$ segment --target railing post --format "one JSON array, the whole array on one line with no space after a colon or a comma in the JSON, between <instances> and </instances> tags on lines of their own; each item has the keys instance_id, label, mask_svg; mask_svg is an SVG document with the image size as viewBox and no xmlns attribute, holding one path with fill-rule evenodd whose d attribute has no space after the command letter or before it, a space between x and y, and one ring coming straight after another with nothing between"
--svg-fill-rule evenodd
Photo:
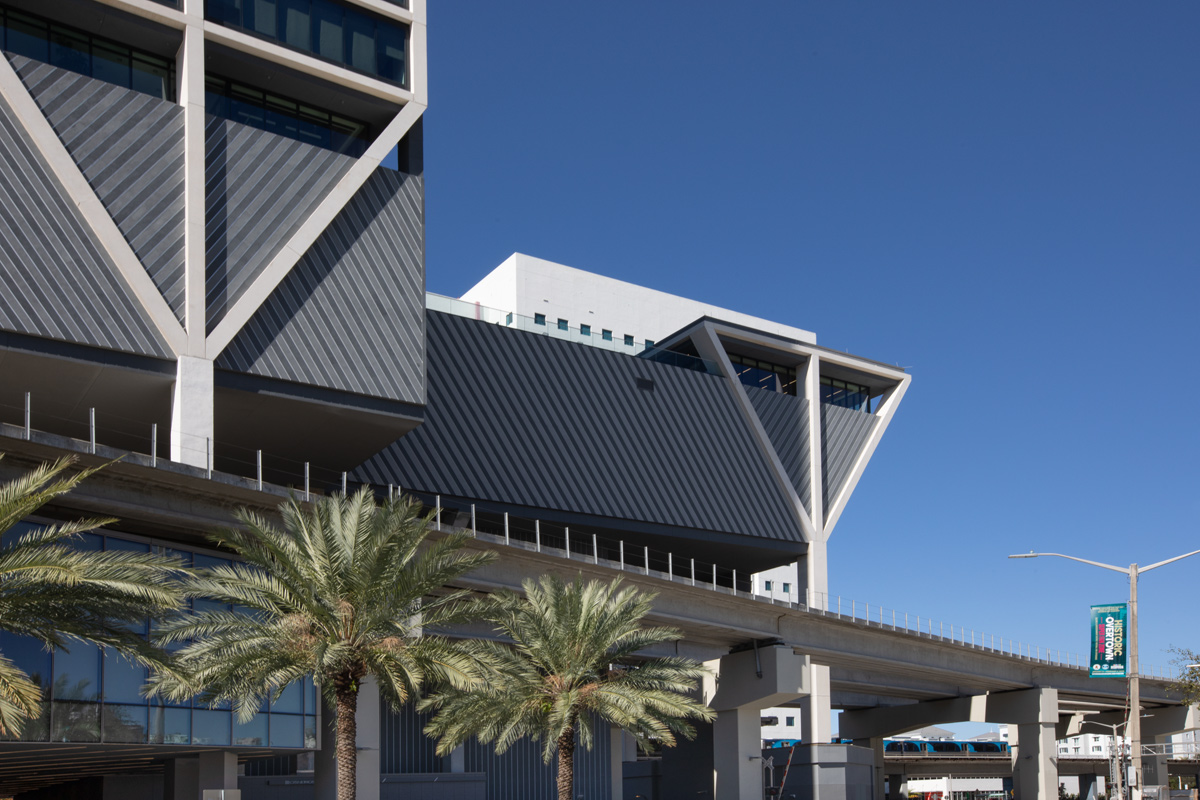
<instances>
[{"instance_id":1,"label":"railing post","mask_svg":"<svg viewBox=\"0 0 1200 800\"><path fill-rule=\"evenodd\" d=\"M95 410L94 407L89 409L89 429L90 451L93 456L96 452L96 441L95 418Z\"/></svg>"},{"instance_id":2,"label":"railing post","mask_svg":"<svg viewBox=\"0 0 1200 800\"><path fill-rule=\"evenodd\" d=\"M477 537L476 504L472 503L471 506L471 517L472 533L474 537Z\"/></svg>"},{"instance_id":3,"label":"railing post","mask_svg":"<svg viewBox=\"0 0 1200 800\"><path fill-rule=\"evenodd\" d=\"M620 539L619 546L620 570L624 571L625 567L624 541Z\"/></svg>"},{"instance_id":4,"label":"railing post","mask_svg":"<svg viewBox=\"0 0 1200 800\"><path fill-rule=\"evenodd\" d=\"M541 552L540 522L540 520L535 520L535 540L536 552Z\"/></svg>"},{"instance_id":5,"label":"railing post","mask_svg":"<svg viewBox=\"0 0 1200 800\"><path fill-rule=\"evenodd\" d=\"M343 495L348 494L348 473L343 471L342 476L342 491Z\"/></svg>"},{"instance_id":6,"label":"railing post","mask_svg":"<svg viewBox=\"0 0 1200 800\"><path fill-rule=\"evenodd\" d=\"M648 546L644 546L644 574L648 575L650 570L649 563Z\"/></svg>"},{"instance_id":7,"label":"railing post","mask_svg":"<svg viewBox=\"0 0 1200 800\"><path fill-rule=\"evenodd\" d=\"M713 565L712 578L712 589L715 591L717 588L717 566L715 561Z\"/></svg>"},{"instance_id":8,"label":"railing post","mask_svg":"<svg viewBox=\"0 0 1200 800\"><path fill-rule=\"evenodd\" d=\"M668 552L668 575L669 579L673 581L673 553Z\"/></svg>"},{"instance_id":9,"label":"railing post","mask_svg":"<svg viewBox=\"0 0 1200 800\"><path fill-rule=\"evenodd\" d=\"M505 545L511 545L510 538L509 512L504 512L504 525Z\"/></svg>"},{"instance_id":10,"label":"railing post","mask_svg":"<svg viewBox=\"0 0 1200 800\"><path fill-rule=\"evenodd\" d=\"M570 537L569 526L565 526L564 530L565 536L566 559L570 560L571 556Z\"/></svg>"},{"instance_id":11,"label":"railing post","mask_svg":"<svg viewBox=\"0 0 1200 800\"><path fill-rule=\"evenodd\" d=\"M212 441L211 437L206 437L206 454L207 474L207 478L211 480L213 464Z\"/></svg>"},{"instance_id":12,"label":"railing post","mask_svg":"<svg viewBox=\"0 0 1200 800\"><path fill-rule=\"evenodd\" d=\"M441 506L440 495L435 495L435 508L436 530L441 532Z\"/></svg>"},{"instance_id":13,"label":"railing post","mask_svg":"<svg viewBox=\"0 0 1200 800\"><path fill-rule=\"evenodd\" d=\"M696 585L695 570L695 561L694 556L691 560L690 576L691 578L691 585L694 586Z\"/></svg>"},{"instance_id":14,"label":"railing post","mask_svg":"<svg viewBox=\"0 0 1200 800\"><path fill-rule=\"evenodd\" d=\"M737 593L737 573L736 569L732 569L732 587L735 597Z\"/></svg>"},{"instance_id":15,"label":"railing post","mask_svg":"<svg viewBox=\"0 0 1200 800\"><path fill-rule=\"evenodd\" d=\"M27 391L25 394L25 411L24 415L25 437L26 441L31 440L31 393Z\"/></svg>"},{"instance_id":16,"label":"railing post","mask_svg":"<svg viewBox=\"0 0 1200 800\"><path fill-rule=\"evenodd\" d=\"M594 563L598 565L598 541L597 536L594 532L592 535L592 543L593 559Z\"/></svg>"},{"instance_id":17,"label":"railing post","mask_svg":"<svg viewBox=\"0 0 1200 800\"><path fill-rule=\"evenodd\" d=\"M304 464L304 485L305 501L307 502L311 500L310 489L310 463L306 461Z\"/></svg>"},{"instance_id":18,"label":"railing post","mask_svg":"<svg viewBox=\"0 0 1200 800\"><path fill-rule=\"evenodd\" d=\"M258 449L256 457L257 467L257 488L260 492L263 487L262 449Z\"/></svg>"},{"instance_id":19,"label":"railing post","mask_svg":"<svg viewBox=\"0 0 1200 800\"><path fill-rule=\"evenodd\" d=\"M157 464L157 423L152 423L151 450L151 466L156 468Z\"/></svg>"}]
</instances>

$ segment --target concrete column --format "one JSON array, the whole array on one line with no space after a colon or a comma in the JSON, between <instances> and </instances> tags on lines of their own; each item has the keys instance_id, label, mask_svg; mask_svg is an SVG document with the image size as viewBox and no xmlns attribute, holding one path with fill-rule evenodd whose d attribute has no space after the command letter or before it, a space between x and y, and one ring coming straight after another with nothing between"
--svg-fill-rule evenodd
<instances>
[{"instance_id":1,"label":"concrete column","mask_svg":"<svg viewBox=\"0 0 1200 800\"><path fill-rule=\"evenodd\" d=\"M1094 774L1084 774L1079 777L1079 786L1078 795L1081 800L1096 800L1097 790L1097 776Z\"/></svg>"},{"instance_id":2,"label":"concrete column","mask_svg":"<svg viewBox=\"0 0 1200 800\"><path fill-rule=\"evenodd\" d=\"M370 677L361 680L358 696L356 720L357 726L357 742L358 746L356 782L357 786L357 800L380 800L381 780L380 746L381 740L381 703L378 684Z\"/></svg>"},{"instance_id":3,"label":"concrete column","mask_svg":"<svg viewBox=\"0 0 1200 800\"><path fill-rule=\"evenodd\" d=\"M811 694L800 701L799 708L801 739L805 744L829 744L832 739L832 724L830 678L829 667L822 665L813 664L809 668L809 681L811 688Z\"/></svg>"},{"instance_id":4,"label":"concrete column","mask_svg":"<svg viewBox=\"0 0 1200 800\"><path fill-rule=\"evenodd\" d=\"M213 364L211 360L183 355L177 358L177 375L173 391L171 431L171 460L201 468L207 468L214 427L214 387Z\"/></svg>"},{"instance_id":5,"label":"concrete column","mask_svg":"<svg viewBox=\"0 0 1200 800\"><path fill-rule=\"evenodd\" d=\"M321 705L319 747L314 754L314 800L337 800L336 736L335 711L321 697Z\"/></svg>"},{"instance_id":6,"label":"concrete column","mask_svg":"<svg viewBox=\"0 0 1200 800\"><path fill-rule=\"evenodd\" d=\"M199 761L196 757L168 759L165 763L164 780L164 800L199 800L200 795L199 770Z\"/></svg>"},{"instance_id":7,"label":"concrete column","mask_svg":"<svg viewBox=\"0 0 1200 800\"><path fill-rule=\"evenodd\" d=\"M203 800L240 800L240 793L238 789L237 758L236 753L228 751L201 752L198 761L199 792ZM216 798L210 796L213 791L221 792Z\"/></svg>"},{"instance_id":8,"label":"concrete column","mask_svg":"<svg viewBox=\"0 0 1200 800\"><path fill-rule=\"evenodd\" d=\"M751 706L727 711L720 711L713 725L713 738L715 794L716 800L757 800L762 794L761 736L760 710Z\"/></svg>"},{"instance_id":9,"label":"concrete column","mask_svg":"<svg viewBox=\"0 0 1200 800\"><path fill-rule=\"evenodd\" d=\"M610 726L609 735L611 800L623 800L624 743L626 734L619 726Z\"/></svg>"},{"instance_id":10,"label":"concrete column","mask_svg":"<svg viewBox=\"0 0 1200 800\"><path fill-rule=\"evenodd\" d=\"M1017 800L1058 800L1057 746L1054 721L1021 723L1015 726L1018 739L1013 765L1014 792ZM1010 746L1012 729L1010 725Z\"/></svg>"},{"instance_id":11,"label":"concrete column","mask_svg":"<svg viewBox=\"0 0 1200 800\"><path fill-rule=\"evenodd\" d=\"M902 774L889 774L887 777L888 793L887 791L888 800L905 800L907 797L907 777Z\"/></svg>"},{"instance_id":12,"label":"concrete column","mask_svg":"<svg viewBox=\"0 0 1200 800\"><path fill-rule=\"evenodd\" d=\"M874 762L872 777L872 786L873 790L872 797L876 800L886 800L885 783L885 768L884 741L882 737L875 737L868 739L855 739L853 745L873 750Z\"/></svg>"}]
</instances>

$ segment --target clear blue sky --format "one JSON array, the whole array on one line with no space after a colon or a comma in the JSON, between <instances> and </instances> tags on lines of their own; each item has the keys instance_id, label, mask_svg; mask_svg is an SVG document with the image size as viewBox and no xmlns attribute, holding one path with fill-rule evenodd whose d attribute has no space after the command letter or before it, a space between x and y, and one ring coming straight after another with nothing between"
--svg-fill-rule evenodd
<instances>
[{"instance_id":1,"label":"clear blue sky","mask_svg":"<svg viewBox=\"0 0 1200 800\"><path fill-rule=\"evenodd\" d=\"M1150 563L1200 547L1197 302L1200 297L1200 3L1033 2L650 2L613 6L545 0L507 4L440 0L429 4L431 104L425 118L429 289L456 296L516 250L816 331L819 343L910 368L914 383L831 541L830 587L838 594L1045 647L1085 654L1089 605L1128 598L1123 576L1057 559L1007 561L1009 552L1057 551L1121 565ZM1141 585L1143 663L1166 666L1169 645L1200 646L1195 618L1198 557L1145 575Z\"/></svg>"}]
</instances>

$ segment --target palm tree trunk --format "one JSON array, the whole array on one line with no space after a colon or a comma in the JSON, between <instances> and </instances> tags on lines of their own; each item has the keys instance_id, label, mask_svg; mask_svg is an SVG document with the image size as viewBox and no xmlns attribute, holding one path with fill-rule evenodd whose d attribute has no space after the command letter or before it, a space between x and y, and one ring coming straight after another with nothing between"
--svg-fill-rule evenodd
<instances>
[{"instance_id":1,"label":"palm tree trunk","mask_svg":"<svg viewBox=\"0 0 1200 800\"><path fill-rule=\"evenodd\" d=\"M557 776L558 800L572 800L573 794L573 763L575 748L575 732L573 726L564 731L557 741L558 757Z\"/></svg>"},{"instance_id":2,"label":"palm tree trunk","mask_svg":"<svg viewBox=\"0 0 1200 800\"><path fill-rule=\"evenodd\" d=\"M352 682L347 686L338 688L336 694L336 745L335 752L337 767L337 800L356 800L356 751L357 730L356 721L357 699L357 686Z\"/></svg>"}]
</instances>

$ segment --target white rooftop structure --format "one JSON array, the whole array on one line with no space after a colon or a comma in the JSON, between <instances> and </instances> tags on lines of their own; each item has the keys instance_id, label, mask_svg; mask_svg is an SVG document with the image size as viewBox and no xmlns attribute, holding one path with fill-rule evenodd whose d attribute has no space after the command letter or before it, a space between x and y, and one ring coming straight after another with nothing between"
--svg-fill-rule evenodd
<instances>
[{"instance_id":1,"label":"white rooftop structure","mask_svg":"<svg viewBox=\"0 0 1200 800\"><path fill-rule=\"evenodd\" d=\"M816 335L812 332L622 281L516 252L460 297L465 301L534 318L541 316L552 326L561 320L572 329L589 326L593 335L602 335L606 330L618 342L629 336L640 346L643 341L656 342L705 316L807 344L816 344Z\"/></svg>"}]
</instances>

